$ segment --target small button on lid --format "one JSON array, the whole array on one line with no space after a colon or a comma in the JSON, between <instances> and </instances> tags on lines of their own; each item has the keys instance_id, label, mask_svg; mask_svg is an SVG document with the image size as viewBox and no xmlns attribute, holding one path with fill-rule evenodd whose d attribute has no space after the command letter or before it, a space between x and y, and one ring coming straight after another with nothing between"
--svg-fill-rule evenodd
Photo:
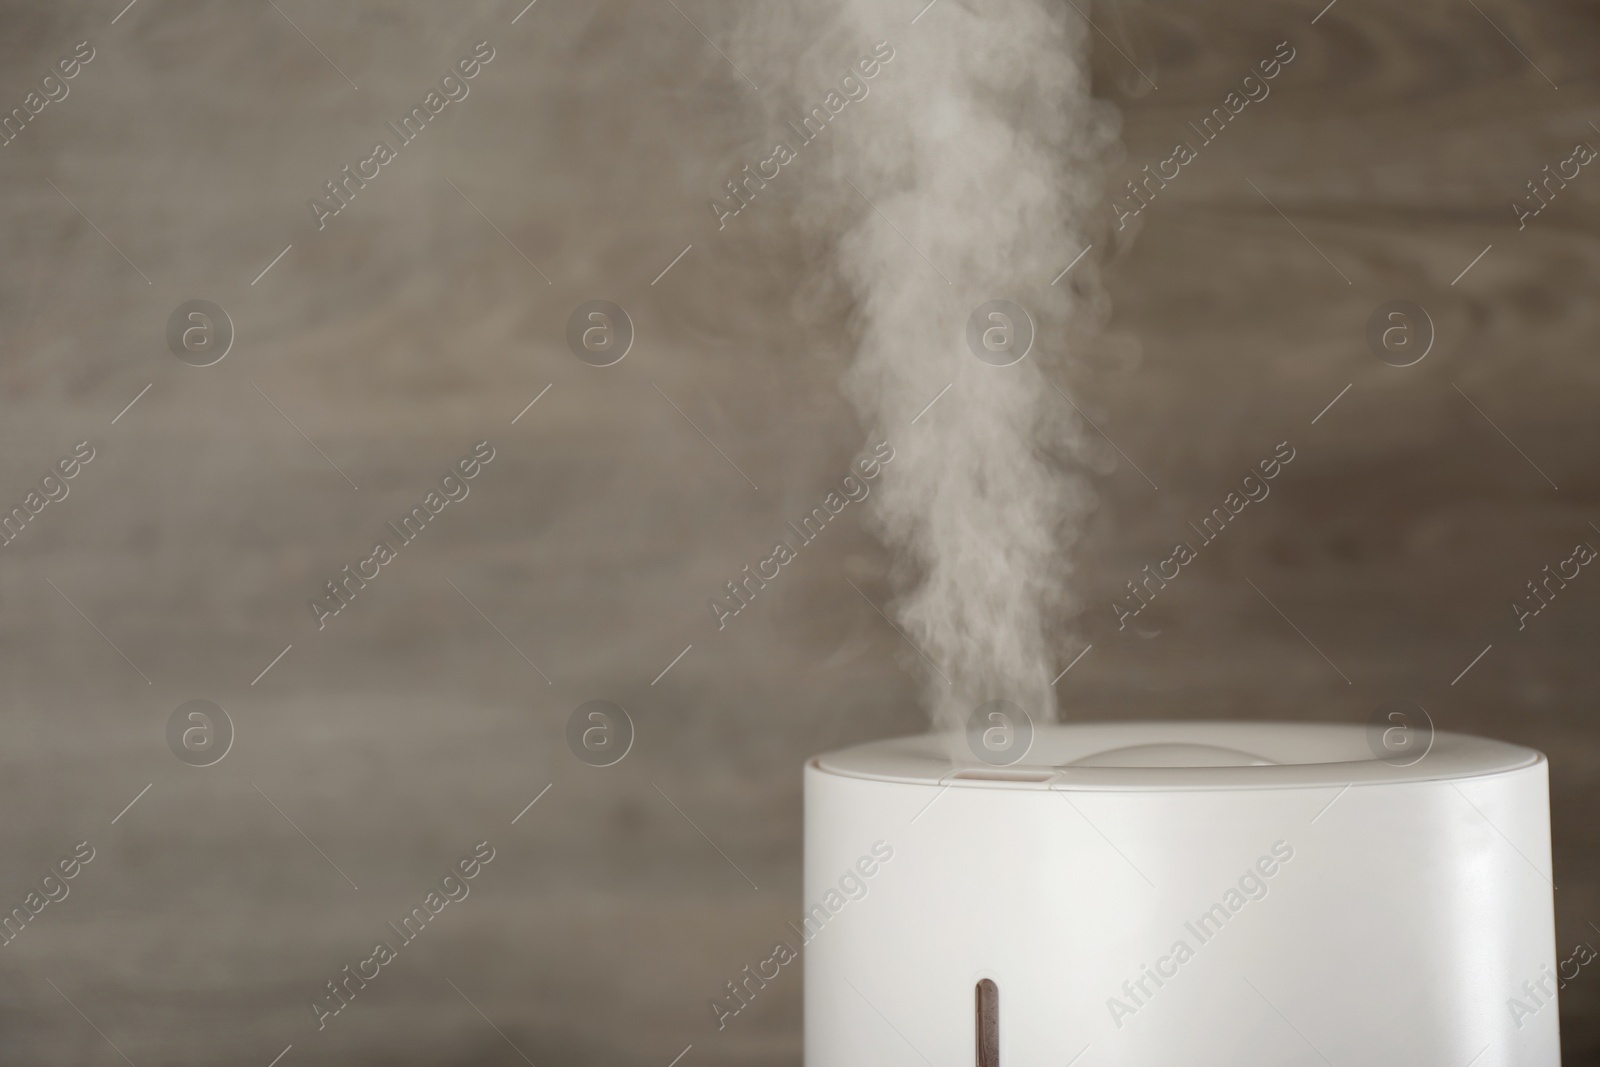
<instances>
[{"instance_id":1,"label":"small button on lid","mask_svg":"<svg viewBox=\"0 0 1600 1067\"><path fill-rule=\"evenodd\" d=\"M1131 768L1175 768L1273 766L1276 762L1238 749L1200 743L1167 742L1131 745L1110 749L1072 761L1064 766Z\"/></svg>"}]
</instances>

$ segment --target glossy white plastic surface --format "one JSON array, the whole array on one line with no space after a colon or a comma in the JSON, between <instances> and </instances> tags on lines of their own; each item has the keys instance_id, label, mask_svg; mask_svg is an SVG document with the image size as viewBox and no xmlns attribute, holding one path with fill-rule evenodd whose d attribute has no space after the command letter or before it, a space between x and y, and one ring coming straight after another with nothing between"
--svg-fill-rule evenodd
<instances>
[{"instance_id":1,"label":"glossy white plastic surface","mask_svg":"<svg viewBox=\"0 0 1600 1067\"><path fill-rule=\"evenodd\" d=\"M954 766L943 738L927 735L869 744L815 758L805 768L805 1063L810 1067L976 1064L975 985L987 977L998 985L999 1063L1008 1067L1328 1067L1558 1067L1559 1058L1546 760L1531 748L1440 732L1422 760L1402 768L1377 760L1360 726L1269 723L1139 723L1041 726L1025 761L1008 767Z\"/></svg>"}]
</instances>

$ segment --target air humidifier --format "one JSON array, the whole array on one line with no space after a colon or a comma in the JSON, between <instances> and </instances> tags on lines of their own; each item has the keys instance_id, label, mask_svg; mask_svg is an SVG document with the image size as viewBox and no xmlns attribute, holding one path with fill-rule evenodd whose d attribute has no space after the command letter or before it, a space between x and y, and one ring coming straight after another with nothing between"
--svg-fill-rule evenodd
<instances>
[{"instance_id":1,"label":"air humidifier","mask_svg":"<svg viewBox=\"0 0 1600 1067\"><path fill-rule=\"evenodd\" d=\"M871 743L814 758L805 766L805 1062L808 1067L959 1067L1559 1067L1547 761L1534 749L1441 731L1424 751L1405 759L1383 758L1362 726L1288 723L1157 723L1040 726L1018 762L952 761L947 737L927 735Z\"/></svg>"}]
</instances>

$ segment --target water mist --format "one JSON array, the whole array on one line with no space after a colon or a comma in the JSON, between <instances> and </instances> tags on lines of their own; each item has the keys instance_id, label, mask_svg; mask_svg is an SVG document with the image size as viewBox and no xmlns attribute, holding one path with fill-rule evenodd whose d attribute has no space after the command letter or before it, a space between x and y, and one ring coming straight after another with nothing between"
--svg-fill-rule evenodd
<instances>
[{"instance_id":1,"label":"water mist","mask_svg":"<svg viewBox=\"0 0 1600 1067\"><path fill-rule=\"evenodd\" d=\"M1042 721L1053 718L1062 622L1070 609L1071 549L1094 498L1080 471L1097 455L1067 397L1075 337L1090 328L1101 311L1093 254L1061 273L1106 224L1100 184L1117 125L1115 110L1090 98L1087 26L1068 4L1028 0L941 0L911 23L908 15L887 20L882 2L857 1L747 17L746 32L765 53L767 79L787 65L799 89L770 91L770 123L792 141L824 129L835 166L801 174L799 224L808 236L835 248L828 266L850 297L856 355L842 383L870 439L891 441L901 458L868 502L874 528L894 554L898 594L891 612L922 655L907 653L907 665L922 681L935 727L960 730L975 706L995 697L1011 700ZM967 345L968 323L981 306L1000 299L1027 310L980 323L998 351Z\"/></svg>"}]
</instances>

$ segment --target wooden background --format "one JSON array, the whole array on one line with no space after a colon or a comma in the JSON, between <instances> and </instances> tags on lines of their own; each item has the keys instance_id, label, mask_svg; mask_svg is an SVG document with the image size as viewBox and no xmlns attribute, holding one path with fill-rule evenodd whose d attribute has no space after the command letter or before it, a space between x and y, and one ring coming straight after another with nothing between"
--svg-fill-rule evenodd
<instances>
[{"instance_id":1,"label":"wooden background","mask_svg":"<svg viewBox=\"0 0 1600 1067\"><path fill-rule=\"evenodd\" d=\"M808 271L821 252L788 228L783 190L735 232L716 234L703 202L767 135L746 87L683 15L726 49L739 13L732 3L539 3L513 22L521 3L317 5L99 1L0 5L0 103L9 109L79 39L97 56L0 158L0 499L10 505L78 440L93 440L98 457L0 558L0 905L10 907L57 856L89 839L97 859L0 958L0 1062L133 1063L296 1063L656 1064L786 1064L799 1063L800 980L790 975L719 1034L705 1003L799 911L799 764L812 751L921 728L897 638L842 579L887 598L887 559L855 519L833 528L728 632L711 629L703 601L841 475L863 436L835 385L846 347L836 324L807 318ZM1528 580L1600 532L1595 301L1599 175L1588 167L1522 232L1509 205L1529 180L1597 133L1594 6L1463 0L1203 3L1099 5L1095 92L1122 110L1127 174L1157 157L1282 39L1297 59L1142 215L1137 236L1103 258L1115 314L1077 384L1087 411L1160 489L1122 462L1096 483L1102 500L1082 560L1086 656L1059 686L1071 717L1244 717L1360 721L1393 696L1421 701L1440 726L1536 745L1551 756L1559 951L1598 937L1599 578L1587 571L1521 633L1509 606ZM1272 492L1123 634L1106 606L1124 582L1283 439L1299 453ZM471 893L320 1034L305 1004L474 843L498 849ZM304 601L483 438L498 451L471 491L319 633ZM474 86L320 233L304 203L481 39L497 52ZM562 740L570 709L595 697L629 708L639 735L627 760L603 772L574 761ZM601 374L564 350L567 313L594 297L625 304L640 335L626 361ZM238 730L234 750L207 770L174 760L162 733L175 706L199 697L224 705ZM165 351L166 316L193 297L223 304L238 332L227 359L198 371ZM1363 339L1373 309L1396 298L1425 305L1438 333L1428 358L1406 369L1378 362ZM1600 976L1590 967L1561 994L1567 1063L1600 1063ZM797 163L796 180L842 185L825 148ZM739 879L674 804L761 886ZM762 486L753 492L695 427Z\"/></svg>"}]
</instances>

